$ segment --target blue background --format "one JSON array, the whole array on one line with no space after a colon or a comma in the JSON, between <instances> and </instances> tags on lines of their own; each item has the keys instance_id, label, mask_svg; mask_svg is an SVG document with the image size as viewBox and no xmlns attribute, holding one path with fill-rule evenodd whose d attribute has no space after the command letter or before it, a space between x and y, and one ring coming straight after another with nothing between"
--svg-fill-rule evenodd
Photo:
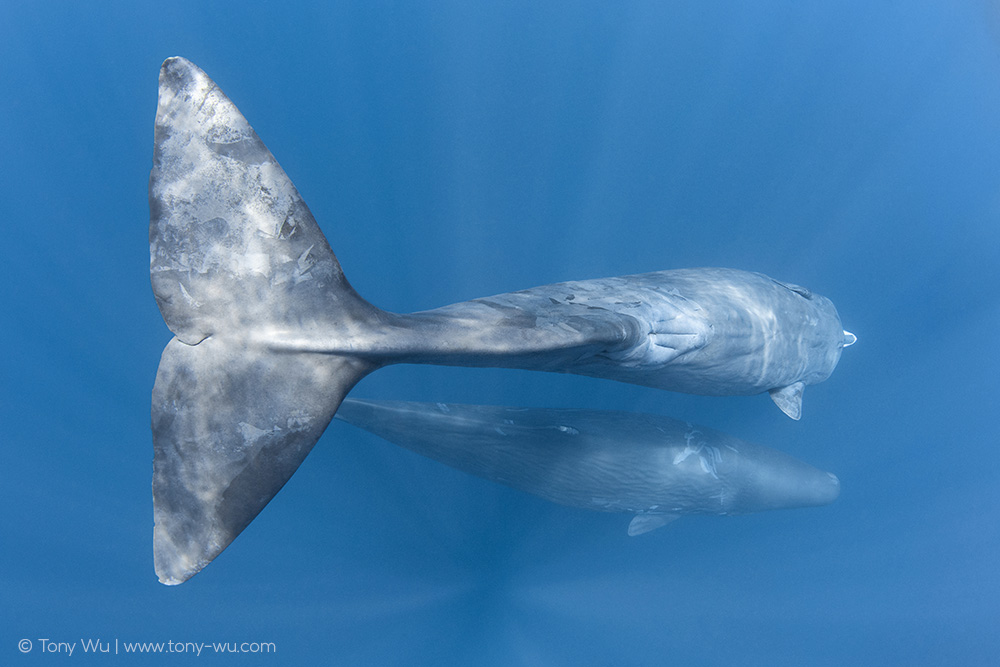
<instances>
[{"instance_id":1,"label":"blue background","mask_svg":"<svg viewBox=\"0 0 1000 667\"><path fill-rule=\"evenodd\" d=\"M1000 9L987 1L573 2L32 2L9 0L0 5L0 240L2 477L0 494L0 663L12 665L54 663L36 640L275 642L278 655L199 658L252 664L689 665L994 665L1000 650L998 390L1000 295ZM368 376L353 395L408 400L623 409L661 413L702 423L785 451L840 476L843 493L833 506L731 518L688 518L640 538L626 537L627 517L564 508L461 474L336 421L288 485L224 554L179 588L159 585L152 571L149 398L160 351L169 338L148 287L147 190L159 64L181 54L205 69L245 114L304 195L357 291L380 307L405 312L556 281L705 265L760 271L829 296L858 339L829 381L807 389L802 422L785 418L766 397L706 399L584 378L518 371L398 366ZM185 664L192 656L117 656L120 664ZM17 651L21 637L36 641L31 654Z\"/></svg>"}]
</instances>

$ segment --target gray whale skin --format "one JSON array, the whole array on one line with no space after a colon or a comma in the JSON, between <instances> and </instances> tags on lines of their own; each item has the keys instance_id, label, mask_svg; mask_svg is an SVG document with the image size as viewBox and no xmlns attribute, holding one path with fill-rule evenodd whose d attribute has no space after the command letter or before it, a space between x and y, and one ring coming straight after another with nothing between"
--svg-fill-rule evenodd
<instances>
[{"instance_id":1,"label":"gray whale skin","mask_svg":"<svg viewBox=\"0 0 1000 667\"><path fill-rule=\"evenodd\" d=\"M414 363L521 368L588 375L676 391L710 395L747 395L768 392L783 411L798 419L803 386L827 379L853 336L844 332L833 304L824 297L756 273L720 268L686 269L544 286L405 315L380 310L360 297L348 283L322 232L292 183L239 111L204 72L183 58L170 58L161 66L150 188L150 279L161 314L174 336L163 351L152 395L154 534L154 564L162 583L182 583L209 563L242 531L289 478L318 439L348 391L366 374L389 363Z\"/></svg>"},{"instance_id":2,"label":"gray whale skin","mask_svg":"<svg viewBox=\"0 0 1000 667\"><path fill-rule=\"evenodd\" d=\"M837 477L773 449L743 441L713 429L649 414L571 409L546 409L345 399L335 416L389 441L467 473L495 481L563 505L600 511L634 513L628 534L639 535L687 514L732 515L769 510L825 505L838 498L840 486Z\"/></svg>"}]
</instances>

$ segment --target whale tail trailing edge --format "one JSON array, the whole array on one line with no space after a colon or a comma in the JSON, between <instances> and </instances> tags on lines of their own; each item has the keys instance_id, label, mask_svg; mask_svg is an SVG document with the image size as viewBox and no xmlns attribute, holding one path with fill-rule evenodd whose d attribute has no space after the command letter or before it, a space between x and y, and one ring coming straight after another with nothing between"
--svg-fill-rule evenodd
<instances>
[{"instance_id":1,"label":"whale tail trailing edge","mask_svg":"<svg viewBox=\"0 0 1000 667\"><path fill-rule=\"evenodd\" d=\"M311 213L284 172L238 110L200 69L182 58L170 58L161 69L150 192L151 283L163 318L175 336L162 355L152 396L154 531L154 561L161 582L179 584L197 573L234 539L288 480L321 435L349 389L376 365L348 355L285 352L268 345L274 334L362 326L380 313L353 291Z\"/></svg>"}]
</instances>

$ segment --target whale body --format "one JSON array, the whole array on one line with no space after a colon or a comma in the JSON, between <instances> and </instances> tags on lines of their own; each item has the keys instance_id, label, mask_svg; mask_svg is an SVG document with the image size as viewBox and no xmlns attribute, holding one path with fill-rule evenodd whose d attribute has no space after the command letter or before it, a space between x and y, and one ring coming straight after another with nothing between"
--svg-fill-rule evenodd
<instances>
[{"instance_id":1,"label":"whale body","mask_svg":"<svg viewBox=\"0 0 1000 667\"><path fill-rule=\"evenodd\" d=\"M702 426L650 414L572 409L551 409L346 399L335 416L389 441L457 469L568 506L599 511L635 514L629 526L630 536L649 531L686 514L734 515L769 510L827 505L838 497L840 486L837 477L783 453Z\"/></svg>"},{"instance_id":2,"label":"whale body","mask_svg":"<svg viewBox=\"0 0 1000 667\"><path fill-rule=\"evenodd\" d=\"M161 66L150 189L150 279L161 314L174 335L161 356L152 398L154 530L154 562L162 583L179 584L204 567L242 531L290 477L318 439L348 392L366 374L391 363L414 363L521 368L579 374L671 390L708 395L748 395L767 392L790 417L799 418L803 386L827 379L853 336L843 331L837 311L827 298L760 274L724 268L685 269L549 285L406 315L383 311L362 298L349 284L316 221L283 170L235 106L203 71L183 58L170 58Z\"/></svg>"}]
</instances>

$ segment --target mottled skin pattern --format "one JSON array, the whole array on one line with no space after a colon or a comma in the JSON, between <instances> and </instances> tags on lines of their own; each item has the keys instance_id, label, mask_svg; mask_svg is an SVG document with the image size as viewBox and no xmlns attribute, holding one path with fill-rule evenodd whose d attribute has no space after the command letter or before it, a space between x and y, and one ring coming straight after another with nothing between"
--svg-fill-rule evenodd
<instances>
[{"instance_id":1,"label":"mottled skin pattern","mask_svg":"<svg viewBox=\"0 0 1000 667\"><path fill-rule=\"evenodd\" d=\"M202 70L182 58L170 58L162 65L150 184L150 265L152 288L164 319L174 335L161 360L153 393L155 563L161 582L178 584L196 573L224 549L282 486L316 442L347 392L367 373L390 363L411 363L511 367L582 374L672 390L712 395L743 395L770 391L785 412L797 418L802 386L822 381L833 371L845 341L838 315L829 300L759 274L727 269L690 269L558 284L485 298L409 315L391 314L368 303L351 288L309 209L280 166L238 110Z\"/></svg>"},{"instance_id":2,"label":"mottled skin pattern","mask_svg":"<svg viewBox=\"0 0 1000 667\"><path fill-rule=\"evenodd\" d=\"M712 429L650 414L586 410L521 408L345 399L336 417L449 466L541 497L560 504L599 511L632 513L646 518L647 528L656 516L665 521L686 514L732 515L768 510L823 505L834 501L839 493L838 478L776 450L743 441Z\"/></svg>"}]
</instances>

